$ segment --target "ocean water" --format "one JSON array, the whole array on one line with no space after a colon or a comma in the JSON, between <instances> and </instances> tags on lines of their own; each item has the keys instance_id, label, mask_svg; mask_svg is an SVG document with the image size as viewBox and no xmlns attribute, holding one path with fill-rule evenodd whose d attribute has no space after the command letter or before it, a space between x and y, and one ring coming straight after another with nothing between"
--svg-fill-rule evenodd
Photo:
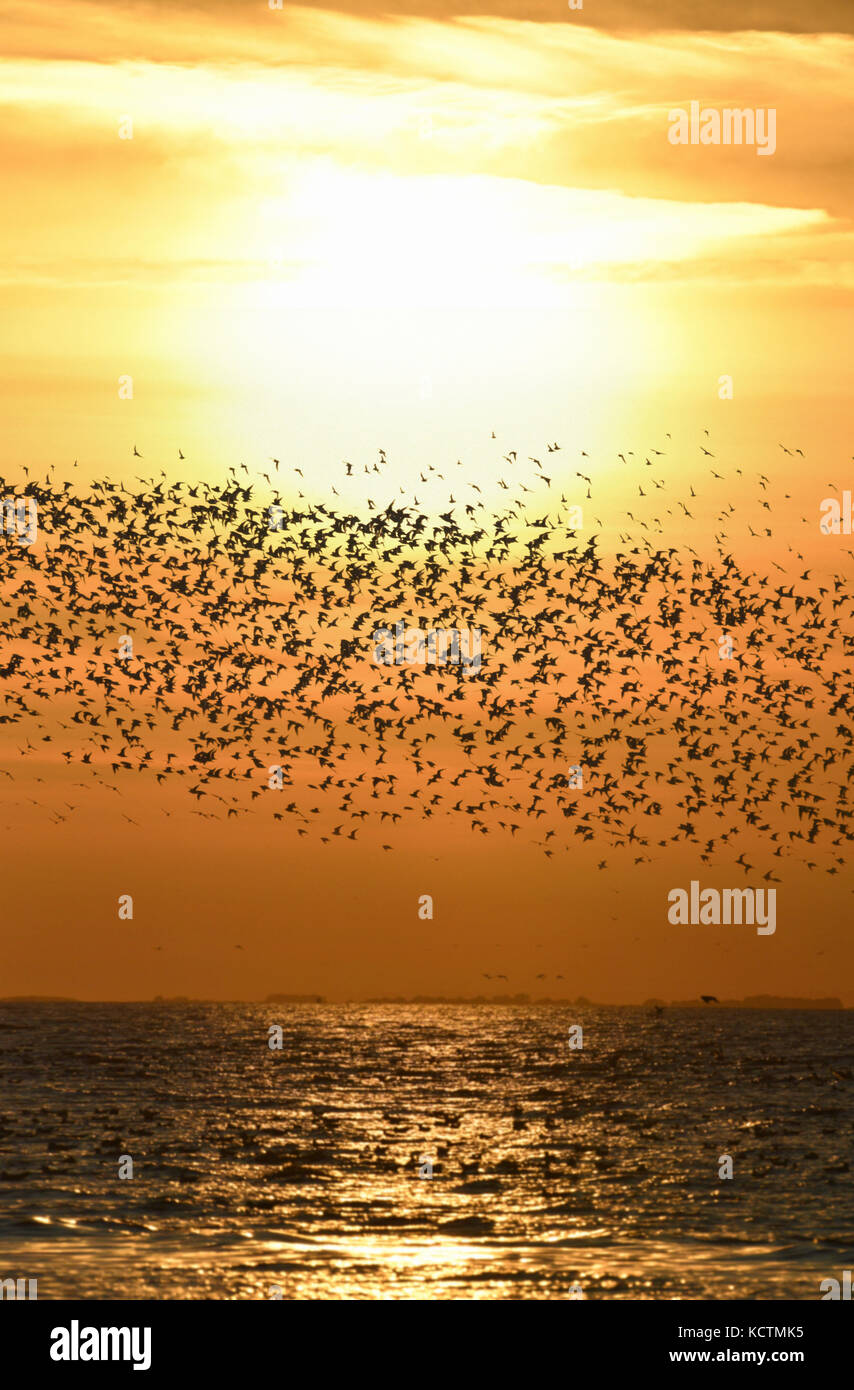
<instances>
[{"instance_id":1,"label":"ocean water","mask_svg":"<svg viewBox=\"0 0 854 1390\"><path fill-rule=\"evenodd\" d=\"M854 1185L852 1179L854 1012L673 1010L658 1018L640 1009L368 1005L38 1004L0 1004L0 1277L37 1277L39 1298L372 1299L563 1299L579 1295L594 1299L818 1299L822 1280L854 1264ZM584 1048L569 1050L568 1029L581 1023ZM133 1157L134 1178L118 1178L120 1155ZM280 1052L267 1045L271 1024L284 1028ZM719 1179L719 1159L732 1157L733 1180ZM428 1157L434 1176L418 1176Z\"/></svg>"}]
</instances>

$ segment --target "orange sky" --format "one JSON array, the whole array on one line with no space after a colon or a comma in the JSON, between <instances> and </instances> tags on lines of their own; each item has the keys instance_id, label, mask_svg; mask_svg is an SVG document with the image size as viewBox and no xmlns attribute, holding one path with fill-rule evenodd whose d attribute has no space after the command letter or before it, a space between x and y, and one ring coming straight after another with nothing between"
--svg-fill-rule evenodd
<instances>
[{"instance_id":1,"label":"orange sky","mask_svg":"<svg viewBox=\"0 0 854 1390\"><path fill-rule=\"evenodd\" d=\"M6 486L53 467L57 479L178 475L217 481L242 460L256 481L281 457L287 493L364 507L363 483L341 479L342 461L391 460L385 496L413 487L428 511L447 505L441 488L418 484L427 467L456 467L495 504L506 449L537 456L554 439L564 450L554 481L576 502L578 467L595 470L601 533L615 546L625 489L616 453L675 444L667 468L685 489L709 482L700 442L746 474L725 496L755 518L757 472L775 481L775 542L766 548L738 529L737 558L765 570L794 543L818 568L839 563L810 524L829 479L849 487L852 240L852 17L847 5L717 5L696 29L695 5L588 2L581 12L550 6L420 4L313 6L44 3L0 3L3 182L8 213L0 227L1 378ZM50 801L75 780L46 747L23 768L14 735L2 741L17 781L4 822L6 926L0 992L131 998L161 993L256 997L274 989L334 994L479 993L482 970L507 973L511 989L538 991L536 973L564 974L562 992L613 1001L698 994L841 994L853 1004L848 882L791 872L784 929L768 940L675 937L662 908L667 890L694 877L691 852L602 876L584 845L550 861L534 848L465 836L449 821L410 826L392 856L378 847L296 842L277 825L192 818L183 788L139 786L129 825L100 790L59 826L19 800ZM748 147L675 147L667 141L668 112L696 100L706 107L776 108L777 151L765 159ZM696 530L669 521L675 541L701 546L714 532L719 498L701 498ZM117 923L114 899L136 884L134 923ZM420 893L434 895L435 921L417 920ZM721 375L733 377L733 400L718 399Z\"/></svg>"}]
</instances>

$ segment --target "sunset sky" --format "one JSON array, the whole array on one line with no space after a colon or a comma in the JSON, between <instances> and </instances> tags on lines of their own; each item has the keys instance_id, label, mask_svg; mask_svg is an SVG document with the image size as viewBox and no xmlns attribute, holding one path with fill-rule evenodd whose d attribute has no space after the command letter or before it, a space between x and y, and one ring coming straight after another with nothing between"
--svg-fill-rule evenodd
<instances>
[{"instance_id":1,"label":"sunset sky","mask_svg":"<svg viewBox=\"0 0 854 1390\"><path fill-rule=\"evenodd\" d=\"M121 466L133 444L162 467L181 449L196 467L219 471L240 456L252 467L279 453L299 454L317 475L349 455L381 445L405 468L452 452L478 466L485 425L505 436L573 434L584 446L621 447L650 421L695 422L697 409L715 414L719 374L733 375L740 438L745 442L809 421L811 444L838 442L852 283L852 13L847 5L725 4L703 9L699 32L693 4L496 5L458 14L451 5L269 9L266 2L182 5L1 4L5 217L0 231L6 460L96 470ZM743 147L675 147L667 141L668 110L700 105L776 108L778 139L773 158ZM134 401L118 400L118 376L133 375ZM118 138L129 116L134 138Z\"/></svg>"},{"instance_id":2,"label":"sunset sky","mask_svg":"<svg viewBox=\"0 0 854 1390\"><path fill-rule=\"evenodd\" d=\"M851 487L850 362L854 284L854 9L847 0L699 5L688 0L586 0L582 10L547 1L322 5L92 3L0 0L0 148L5 214L0 223L0 358L6 487L22 475L124 479L166 471L216 481L240 461L258 478L272 458L303 469L306 496L328 498L346 459L364 463L387 451L396 485L407 486L428 466L457 462L492 495L504 450L534 455L554 439L577 460L584 449L607 496L618 450L659 448L671 432L686 486L694 477L705 428L729 463L773 471L808 509L817 507L827 478ZM613 1002L698 994L853 994L848 883L793 879L785 913L805 929L708 945L672 933L661 905L668 889L693 877L691 854L649 868L648 893L619 871L603 879L580 850L553 863L520 846L498 869L493 845L430 826L392 857L347 846L295 845L268 827L191 821L175 803L179 834L162 830L167 793L140 787L137 832L119 820L108 797L59 828L22 813L7 815L4 893L12 924L0 975L0 994L264 996L269 990L318 991L337 998L382 993L480 993L480 971L506 968L512 990L534 990L534 967L565 974L565 992ZM690 106L777 109L777 148L675 146L668 141L668 112ZM136 883L134 924L116 922L115 897ZM420 893L435 895L436 921L416 920ZM45 756L40 776L74 779ZM779 441L804 448L805 463L780 454ZM721 375L733 377L733 400L718 399ZM119 398L121 377L133 377L133 400ZM167 946L152 964L149 938Z\"/></svg>"}]
</instances>

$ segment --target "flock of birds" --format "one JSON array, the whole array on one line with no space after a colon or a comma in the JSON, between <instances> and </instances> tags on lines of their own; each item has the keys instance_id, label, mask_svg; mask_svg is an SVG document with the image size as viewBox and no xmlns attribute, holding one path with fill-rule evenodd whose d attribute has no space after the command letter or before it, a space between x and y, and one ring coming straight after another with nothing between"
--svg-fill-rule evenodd
<instances>
[{"instance_id":1,"label":"flock of birds","mask_svg":"<svg viewBox=\"0 0 854 1390\"><path fill-rule=\"evenodd\" d=\"M613 851L640 863L675 844L688 842L705 865L720 853L772 884L788 858L833 875L844 865L851 818L854 598L843 572L817 577L800 552L754 569L735 558L734 526L761 538L789 499L768 475L722 465L706 436L696 456L711 486L751 492L743 518L727 492L711 533L700 517L702 483L666 477L671 459L683 466L669 436L644 456L624 452L609 471L639 501L606 513L616 540L601 541L604 475L583 451L575 469L556 440L537 457L504 452L493 487L468 481L462 464L422 469L413 489L397 486L384 449L369 463L346 462L318 499L306 497L304 472L277 459L255 479L244 464L218 483L155 476L84 483L32 478L5 491L38 501L39 543L28 547L7 531L0 542L0 574L5 603L0 734L11 806L18 778L13 759L69 764L83 790L98 782L123 797L129 774L186 791L193 814L220 820L262 814L301 837L375 844L388 852L406 828L445 815L480 836L528 837L549 859L580 842L594 842L600 871ZM420 630L480 629L484 656L477 675L456 664L376 664L373 633L401 621ZM64 799L43 775L33 803L57 825L76 812L85 798ZM721 637L729 635L734 653L721 659ZM448 502L426 503L440 487Z\"/></svg>"}]
</instances>

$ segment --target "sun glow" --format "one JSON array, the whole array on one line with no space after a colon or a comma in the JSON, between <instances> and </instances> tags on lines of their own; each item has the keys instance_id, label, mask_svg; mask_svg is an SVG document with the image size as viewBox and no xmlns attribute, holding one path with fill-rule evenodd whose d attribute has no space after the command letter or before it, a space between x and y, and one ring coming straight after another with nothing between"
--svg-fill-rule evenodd
<instances>
[{"instance_id":1,"label":"sun glow","mask_svg":"<svg viewBox=\"0 0 854 1390\"><path fill-rule=\"evenodd\" d=\"M630 197L610 191L571 189L485 175L425 175L408 177L389 172L352 169L326 159L291 177L286 194L265 199L255 210L247 240L277 286L271 296L279 303L309 303L321 307L369 304L375 308L408 305L543 306L574 302L572 282L608 268L660 261L678 262L709 253L726 241L768 232L784 233L816 222L815 212L757 207L749 204L693 205Z\"/></svg>"}]
</instances>

